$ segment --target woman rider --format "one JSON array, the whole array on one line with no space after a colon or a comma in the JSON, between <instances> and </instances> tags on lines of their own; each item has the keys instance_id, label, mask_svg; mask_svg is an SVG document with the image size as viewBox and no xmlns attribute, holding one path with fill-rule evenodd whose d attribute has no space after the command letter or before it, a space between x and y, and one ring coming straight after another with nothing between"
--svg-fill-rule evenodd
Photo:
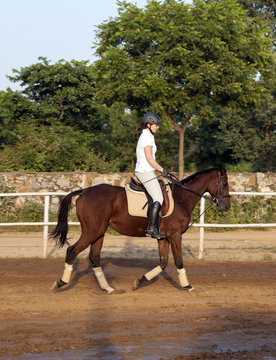
<instances>
[{"instance_id":1,"label":"woman rider","mask_svg":"<svg viewBox=\"0 0 276 360\"><path fill-rule=\"evenodd\" d=\"M160 234L159 223L160 225L160 212L163 201L163 195L159 183L155 174L155 170L160 171L162 176L167 176L167 173L162 166L157 163L155 156L157 148L155 142L154 135L157 131L161 122L159 116L151 112L147 112L143 117L142 124L141 122L142 133L139 138L136 149L136 154L137 160L135 170L135 175L145 187L148 193L152 198L153 202L149 211L149 218L148 227L146 231L146 236L150 236L159 239L159 240L165 238L165 234Z\"/></svg>"}]
</instances>

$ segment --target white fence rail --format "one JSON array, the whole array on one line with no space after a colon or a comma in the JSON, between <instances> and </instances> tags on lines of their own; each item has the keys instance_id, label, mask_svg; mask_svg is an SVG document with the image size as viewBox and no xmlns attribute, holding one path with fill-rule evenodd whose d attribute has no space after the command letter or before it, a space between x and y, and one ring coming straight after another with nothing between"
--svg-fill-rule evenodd
<instances>
[{"instance_id":1,"label":"white fence rail","mask_svg":"<svg viewBox=\"0 0 276 360\"><path fill-rule=\"evenodd\" d=\"M50 196L64 196L69 193L57 192L36 192L34 193L0 193L0 197L8 197L31 196L44 196L44 218L43 222L27 222L5 223L0 223L0 226L43 226L44 229L43 234L43 252L42 254L43 258L47 258L48 240L48 227L51 225L56 225L56 222L49 222L49 218ZM217 227L226 228L232 228L255 227L276 227L276 223L234 224L216 224L204 223L205 198L201 198L200 203L200 214L202 214L200 217L199 223L194 223L193 226L200 228L199 251L198 259L202 259L204 248L204 228L207 227L219 228ZM276 196L276 192L230 192L230 195L237 196ZM79 222L69 222L68 225L79 225Z\"/></svg>"}]
</instances>

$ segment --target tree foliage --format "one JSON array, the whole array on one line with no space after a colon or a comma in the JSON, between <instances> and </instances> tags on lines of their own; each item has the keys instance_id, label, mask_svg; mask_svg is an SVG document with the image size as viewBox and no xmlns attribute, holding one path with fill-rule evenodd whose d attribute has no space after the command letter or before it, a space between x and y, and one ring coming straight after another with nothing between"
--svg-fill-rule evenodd
<instances>
[{"instance_id":1,"label":"tree foliage","mask_svg":"<svg viewBox=\"0 0 276 360\"><path fill-rule=\"evenodd\" d=\"M85 61L59 61L53 65L45 58L39 58L38 63L16 70L10 79L21 84L23 91L0 91L0 171L72 171L77 169L104 172L133 170L135 161L135 150L142 113L152 111L161 115L163 124L156 136L159 160L168 169L178 170L181 178L184 168L184 153L186 170L193 171L220 162L256 171L275 171L275 104L276 88L275 77L275 8L270 1L232 0L210 1L197 0L189 6L180 0L151 1L142 9L125 1L118 1L118 16L103 23L97 28L97 42L95 46L99 59L92 66Z\"/></svg>"},{"instance_id":2,"label":"tree foliage","mask_svg":"<svg viewBox=\"0 0 276 360\"><path fill-rule=\"evenodd\" d=\"M202 126L194 137L199 146L194 156L196 162L205 166L210 164L210 159L214 157L229 164L227 168L238 171L275 171L276 167L275 161L276 155L276 110L275 106L276 96L276 74L275 57L274 63L269 72L269 76L264 72L258 79L265 91L266 96L262 96L260 102L241 107L218 109L216 111L216 121L210 126ZM246 10L252 19L261 19L269 24L268 33L273 46L272 48L275 52L275 7L274 2L259 0L255 1L247 0L240 0L239 2Z\"/></svg>"},{"instance_id":3,"label":"tree foliage","mask_svg":"<svg viewBox=\"0 0 276 360\"><path fill-rule=\"evenodd\" d=\"M40 58L40 62L13 72L18 74L10 79L15 82L20 82L23 88L22 92L14 92L10 89L1 93L0 110L0 145L2 149L0 153L0 167L2 171L24 170L29 171L70 171L78 169L103 172L117 170L112 164L105 160L106 155L100 152L102 139L108 119L103 103L98 103L94 100L95 88L95 83L93 75L93 68L85 62L73 61L69 63L62 60L51 66L46 58Z\"/></svg>"},{"instance_id":4,"label":"tree foliage","mask_svg":"<svg viewBox=\"0 0 276 360\"><path fill-rule=\"evenodd\" d=\"M157 1L150 1L144 9L140 9L134 5L123 1L119 1L119 16L99 26L97 35L98 41L96 52L102 58L95 63L98 76L97 82L100 86L99 94L108 103L119 101L126 103L130 109L135 109L139 113L149 109L160 113L167 117L173 129L180 133L179 161L179 173L183 172L183 158L184 134L190 122L198 125L214 120L214 108L218 105L245 106L251 103L255 103L263 96L265 89L255 80L257 73L267 73L273 60L271 52L271 41L266 35L267 29L266 24L260 19L253 21L242 8L233 0L213 1L209 3L197 1L191 6L175 0L166 0L161 3Z\"/></svg>"},{"instance_id":5,"label":"tree foliage","mask_svg":"<svg viewBox=\"0 0 276 360\"><path fill-rule=\"evenodd\" d=\"M16 133L18 140L12 145L4 145L0 155L0 171L71 171L80 170L100 172L108 172L118 170L112 164L105 160L105 155L99 156L93 149L93 135L81 131L69 126L62 125L57 123L51 126L42 125L38 126L32 122L28 124L21 124L17 126Z\"/></svg>"},{"instance_id":6,"label":"tree foliage","mask_svg":"<svg viewBox=\"0 0 276 360\"><path fill-rule=\"evenodd\" d=\"M248 11L248 15L252 18L260 18L264 20L268 23L270 29L269 32L273 39L273 44L275 48L276 42L276 10L275 1L273 0L239 0L238 2Z\"/></svg>"},{"instance_id":7,"label":"tree foliage","mask_svg":"<svg viewBox=\"0 0 276 360\"><path fill-rule=\"evenodd\" d=\"M88 66L86 61L77 61L65 62L63 59L52 65L46 58L40 57L39 62L28 67L22 68L19 70L14 70L15 76L9 76L10 80L14 82L19 82L23 89L22 94L37 105L37 116L43 119L45 124L51 124L58 120L65 125L77 127L81 130L90 131L102 130L104 121L100 116L97 104L94 100L95 90L95 79L92 65Z\"/></svg>"}]
</instances>

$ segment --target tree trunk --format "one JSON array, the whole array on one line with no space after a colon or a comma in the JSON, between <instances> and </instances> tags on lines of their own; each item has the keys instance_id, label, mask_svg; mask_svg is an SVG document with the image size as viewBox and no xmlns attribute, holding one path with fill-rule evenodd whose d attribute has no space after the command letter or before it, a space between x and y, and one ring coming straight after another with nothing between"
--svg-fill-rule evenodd
<instances>
[{"instance_id":1,"label":"tree trunk","mask_svg":"<svg viewBox=\"0 0 276 360\"><path fill-rule=\"evenodd\" d=\"M269 172L272 168L272 163L273 165L272 156L272 155L270 151L268 149L268 152L266 152L266 168ZM265 142L269 142L270 140L270 125L266 125L265 134ZM266 148L269 149L269 147Z\"/></svg>"},{"instance_id":2,"label":"tree trunk","mask_svg":"<svg viewBox=\"0 0 276 360\"><path fill-rule=\"evenodd\" d=\"M178 161L178 175L179 179L183 179L184 173L184 139L186 130L192 116L188 117L188 118L184 124L183 128L175 122L172 117L170 110L168 106L164 105L165 111L171 124L173 128L173 129L179 133L179 142Z\"/></svg>"},{"instance_id":3,"label":"tree trunk","mask_svg":"<svg viewBox=\"0 0 276 360\"><path fill-rule=\"evenodd\" d=\"M180 128L179 133L179 143L178 166L178 175L179 179L183 179L184 175L184 142L185 128Z\"/></svg>"}]
</instances>

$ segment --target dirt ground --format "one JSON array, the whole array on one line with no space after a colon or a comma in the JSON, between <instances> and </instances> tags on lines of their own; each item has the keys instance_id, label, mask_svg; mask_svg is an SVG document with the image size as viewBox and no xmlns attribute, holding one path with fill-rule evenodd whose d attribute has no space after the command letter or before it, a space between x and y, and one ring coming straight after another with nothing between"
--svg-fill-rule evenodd
<instances>
[{"instance_id":1,"label":"dirt ground","mask_svg":"<svg viewBox=\"0 0 276 360\"><path fill-rule=\"evenodd\" d=\"M35 249L41 254L42 241L41 235L0 233L0 251L2 255L0 261L0 359L44 359L65 359L69 360L92 359L128 360L137 359L157 360L166 359L185 360L220 359L254 359L271 360L276 359L276 271L275 250L276 230L263 231L247 231L220 233L206 233L205 256L203 260L197 260L198 233L190 233L183 242L184 262L189 281L197 290L189 294L179 288L176 270L171 258L167 269L147 286L132 292L132 285L135 279L157 265L158 257L155 244L146 239L134 240L112 237L108 237L102 264L108 281L117 291L111 295L102 292L97 284L86 256L81 257L75 261L71 284L55 292L49 290L53 282L61 277L64 261L65 249L55 255L50 247L48 259L39 258ZM11 254L6 256L8 247ZM20 247L26 250L17 252ZM24 242L24 236L30 240Z\"/></svg>"}]
</instances>

